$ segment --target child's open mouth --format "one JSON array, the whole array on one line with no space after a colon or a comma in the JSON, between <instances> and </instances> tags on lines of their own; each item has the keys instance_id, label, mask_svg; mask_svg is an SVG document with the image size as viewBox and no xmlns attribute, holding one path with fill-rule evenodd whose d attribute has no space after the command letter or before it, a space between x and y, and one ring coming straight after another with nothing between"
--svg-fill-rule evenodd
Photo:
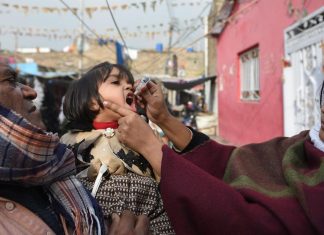
<instances>
[{"instance_id":1,"label":"child's open mouth","mask_svg":"<svg viewBox=\"0 0 324 235\"><path fill-rule=\"evenodd\" d=\"M126 98L126 102L130 107L132 105L133 101L133 97L128 97Z\"/></svg>"},{"instance_id":2,"label":"child's open mouth","mask_svg":"<svg viewBox=\"0 0 324 235\"><path fill-rule=\"evenodd\" d=\"M134 95L133 93L129 93L126 97L125 103L126 101L127 105L129 105L132 111L136 111L135 102L134 103L135 99Z\"/></svg>"},{"instance_id":3,"label":"child's open mouth","mask_svg":"<svg viewBox=\"0 0 324 235\"><path fill-rule=\"evenodd\" d=\"M132 105L134 98L135 97L131 94L128 94L126 98L126 102L130 107Z\"/></svg>"}]
</instances>

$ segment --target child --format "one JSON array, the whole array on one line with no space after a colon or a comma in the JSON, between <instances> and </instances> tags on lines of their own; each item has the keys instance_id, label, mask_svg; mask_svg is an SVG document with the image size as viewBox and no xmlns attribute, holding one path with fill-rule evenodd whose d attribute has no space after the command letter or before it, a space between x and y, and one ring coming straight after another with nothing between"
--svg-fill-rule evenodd
<instances>
[{"instance_id":1,"label":"child","mask_svg":"<svg viewBox=\"0 0 324 235\"><path fill-rule=\"evenodd\" d=\"M175 234L170 224L169 219L163 207L161 196L158 189L158 184L154 178L154 174L149 164L142 156L121 144L116 137L115 130L118 126L119 115L104 107L103 100L111 101L136 112L133 88L134 80L132 75L127 69L120 65L104 62L94 67L79 80L73 82L66 93L63 110L68 122L67 126L70 131L61 138L62 142L71 147L77 156L78 177L97 199L107 219L114 213L120 214L125 209L133 211L136 215L145 214L150 217L150 229L153 234Z\"/></svg>"}]
</instances>

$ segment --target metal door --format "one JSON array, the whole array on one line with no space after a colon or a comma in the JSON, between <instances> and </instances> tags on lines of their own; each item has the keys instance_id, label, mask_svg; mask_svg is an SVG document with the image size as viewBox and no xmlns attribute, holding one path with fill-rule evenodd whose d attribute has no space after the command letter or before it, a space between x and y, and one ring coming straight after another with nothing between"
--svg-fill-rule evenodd
<instances>
[{"instance_id":1,"label":"metal door","mask_svg":"<svg viewBox=\"0 0 324 235\"><path fill-rule=\"evenodd\" d=\"M291 136L303 130L311 128L315 123L320 122L319 92L319 88L323 80L323 63L324 27L324 8L322 7L312 14L301 20L292 26L285 30L285 46L286 54L285 59L288 63L283 72L284 86L283 84L284 112L284 132L286 136Z\"/></svg>"}]
</instances>

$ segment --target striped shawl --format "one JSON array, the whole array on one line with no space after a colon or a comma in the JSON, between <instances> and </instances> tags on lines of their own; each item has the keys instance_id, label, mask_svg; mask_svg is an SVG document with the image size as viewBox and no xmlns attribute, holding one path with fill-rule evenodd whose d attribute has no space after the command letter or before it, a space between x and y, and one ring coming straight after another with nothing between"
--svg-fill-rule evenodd
<instances>
[{"instance_id":1,"label":"striped shawl","mask_svg":"<svg viewBox=\"0 0 324 235\"><path fill-rule=\"evenodd\" d=\"M34 126L25 119L16 113L7 109L0 105L0 181L10 184L29 186L33 186L38 185L43 186L54 206L57 213L62 214L74 230L75 234L104 234L103 218L99 207L91 196L74 176L75 170L75 159L73 153L62 144L60 144L58 136L50 133L46 133L40 129Z\"/></svg>"}]
</instances>

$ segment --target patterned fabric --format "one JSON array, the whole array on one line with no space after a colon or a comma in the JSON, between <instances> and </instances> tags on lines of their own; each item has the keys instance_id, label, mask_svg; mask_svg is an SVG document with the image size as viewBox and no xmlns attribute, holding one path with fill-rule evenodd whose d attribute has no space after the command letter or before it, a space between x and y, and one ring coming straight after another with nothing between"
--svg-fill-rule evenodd
<instances>
[{"instance_id":1,"label":"patterned fabric","mask_svg":"<svg viewBox=\"0 0 324 235\"><path fill-rule=\"evenodd\" d=\"M142 161L142 157L135 152L121 145L116 137L110 138L105 137L102 130L93 130L89 132L66 133L60 140L71 147L74 151L79 163L79 178L89 190L92 190L94 182L101 164L106 164L109 170L109 174L104 175L103 179L96 194L96 198L102 208L105 217L109 218L112 213L120 213L127 208L137 215L142 214L146 214L150 219L150 229L152 234L167 235L175 234L163 205L157 182L152 176L151 169L146 161Z\"/></svg>"},{"instance_id":2,"label":"patterned fabric","mask_svg":"<svg viewBox=\"0 0 324 235\"><path fill-rule=\"evenodd\" d=\"M0 181L11 184L22 185L26 186L41 185L48 191L48 195L51 199L57 212L62 214L69 223L75 230L75 234L105 234L101 212L97 205L79 181L74 177L75 169L75 161L73 153L62 144L60 144L58 136L53 134L49 134L34 126L21 116L1 106L0 108Z\"/></svg>"},{"instance_id":3,"label":"patterned fabric","mask_svg":"<svg viewBox=\"0 0 324 235\"><path fill-rule=\"evenodd\" d=\"M61 142L69 146L77 147L74 153L78 155L78 160L83 164L90 166L88 173L88 177L93 180L95 179L101 165L104 164L108 166L108 170L110 174L124 174L128 170L143 176L152 176L152 170L149 164L145 158L134 151L133 151L125 146L121 145L116 136L113 136L109 138L105 137L104 130L93 130L89 132L69 132L61 137ZM87 152L88 150L89 154L83 152Z\"/></svg>"},{"instance_id":4,"label":"patterned fabric","mask_svg":"<svg viewBox=\"0 0 324 235\"><path fill-rule=\"evenodd\" d=\"M153 235L171 235L175 234L163 205L156 181L152 178L138 175L131 172L129 172L124 175L112 175L104 177L96 195L97 200L101 206L105 217L109 217L112 213L116 213L120 214L125 209L131 210L136 215L144 214L148 215L150 222L150 230ZM88 179L84 178L79 180L91 191L94 183Z\"/></svg>"}]
</instances>

